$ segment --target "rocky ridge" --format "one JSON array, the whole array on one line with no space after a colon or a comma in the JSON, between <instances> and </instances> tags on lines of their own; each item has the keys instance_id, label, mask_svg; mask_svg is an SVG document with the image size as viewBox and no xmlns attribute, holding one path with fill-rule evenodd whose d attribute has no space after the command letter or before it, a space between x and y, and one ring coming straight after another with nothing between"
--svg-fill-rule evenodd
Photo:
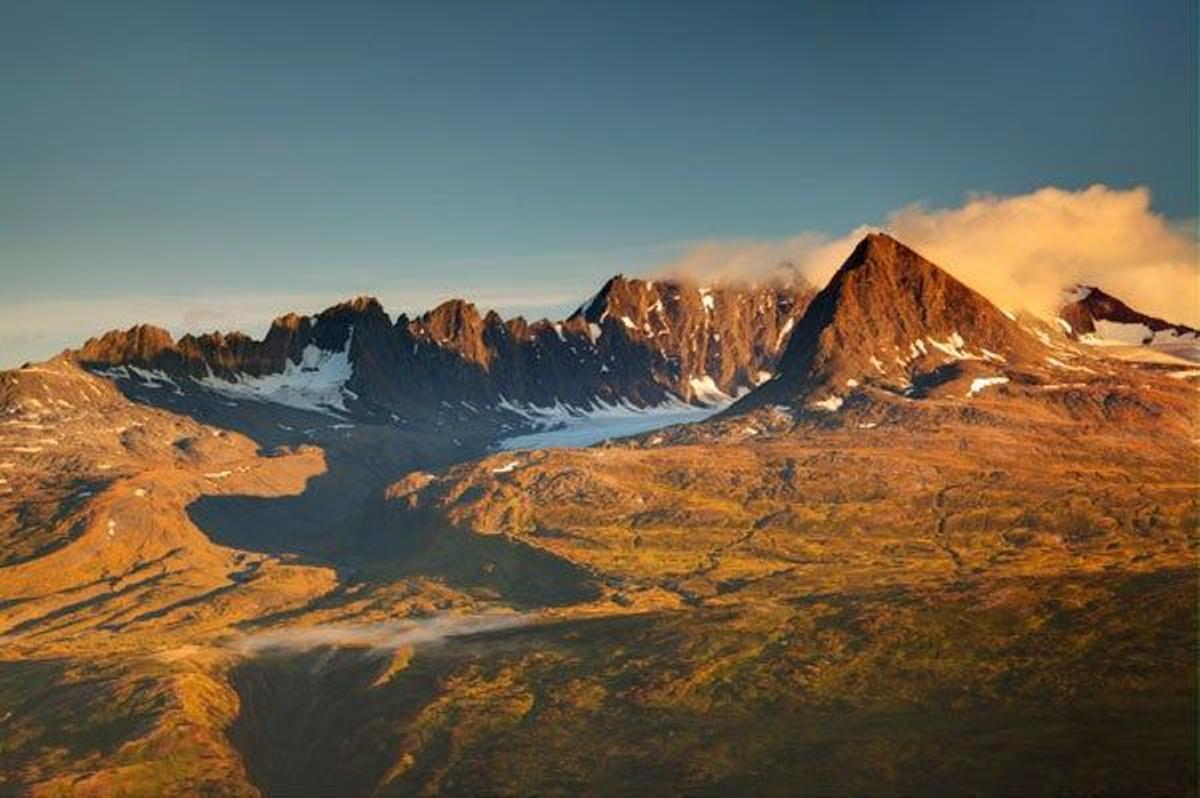
<instances>
[{"instance_id":1,"label":"rocky ridge","mask_svg":"<svg viewBox=\"0 0 1200 798\"><path fill-rule=\"evenodd\" d=\"M558 322L503 319L494 311L483 314L470 302L452 299L419 316L390 319L378 301L367 296L340 304L309 318L290 313L275 320L262 341L235 332L183 336L177 342L163 329L142 325L89 340L75 355L90 370L140 388L163 388L180 393L215 392L228 398L265 400L321 412L399 420L453 406L460 415L488 408L590 408L618 404L644 408L671 402L701 404L725 401L769 378L791 330L813 293L805 286L703 287L676 281L648 281L617 276L568 318Z\"/></svg>"}]
</instances>

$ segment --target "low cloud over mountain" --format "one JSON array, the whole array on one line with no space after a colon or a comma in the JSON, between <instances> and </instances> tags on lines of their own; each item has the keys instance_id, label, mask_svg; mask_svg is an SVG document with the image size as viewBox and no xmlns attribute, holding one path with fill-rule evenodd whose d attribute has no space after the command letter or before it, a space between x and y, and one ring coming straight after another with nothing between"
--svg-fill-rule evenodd
<instances>
[{"instance_id":1,"label":"low cloud over mountain","mask_svg":"<svg viewBox=\"0 0 1200 798\"><path fill-rule=\"evenodd\" d=\"M784 240L714 242L701 243L658 271L704 279L741 277L760 280L782 273L799 272L815 285L823 285L863 235L874 229L885 230L925 254L967 284L1003 306L1050 314L1062 304L1062 289L1078 283L1103 286L1147 312L1194 326L1200 319L1200 307L1196 291L1200 253L1194 233L1172 223L1152 209L1150 192L1144 187L1122 190L1098 184L1076 192L1051 186L1018 196L978 195L957 208L929 209L917 203L891 213L881 226L862 226L837 239L811 231Z\"/></svg>"}]
</instances>

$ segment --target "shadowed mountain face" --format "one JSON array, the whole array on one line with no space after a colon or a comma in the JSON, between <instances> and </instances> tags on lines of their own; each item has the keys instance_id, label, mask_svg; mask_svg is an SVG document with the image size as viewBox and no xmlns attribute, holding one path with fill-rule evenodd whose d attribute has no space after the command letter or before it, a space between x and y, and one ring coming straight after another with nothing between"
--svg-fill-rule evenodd
<instances>
[{"instance_id":1,"label":"shadowed mountain face","mask_svg":"<svg viewBox=\"0 0 1200 798\"><path fill-rule=\"evenodd\" d=\"M237 333L184 336L176 342L163 330L142 325L89 340L77 353L81 364L138 386L160 382L185 393L201 385L232 397L258 398L361 417L427 417L446 406L494 407L510 403L540 407L566 405L587 409L599 403L650 406L668 401L711 402L749 389L770 376L791 328L813 294L806 286L700 287L672 281L644 281L617 276L570 318L560 322L503 319L493 311L482 316L472 303L453 299L418 317L399 316L393 324L376 299L361 298L329 308L312 318L290 314L277 319L261 342Z\"/></svg>"}]
</instances>

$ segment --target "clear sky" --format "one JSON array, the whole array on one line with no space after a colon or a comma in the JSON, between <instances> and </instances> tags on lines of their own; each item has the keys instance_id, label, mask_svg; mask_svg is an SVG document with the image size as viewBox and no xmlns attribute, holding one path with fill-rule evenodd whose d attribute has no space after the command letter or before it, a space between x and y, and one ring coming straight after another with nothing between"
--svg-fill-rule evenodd
<instances>
[{"instance_id":1,"label":"clear sky","mask_svg":"<svg viewBox=\"0 0 1200 798\"><path fill-rule=\"evenodd\" d=\"M1147 186L1156 211L1177 220L1196 216L1196 12L1193 0L981 2L361 2L0 1L0 316L0 365L47 355L91 330L145 319L202 327L228 327L364 291L382 296L391 310L419 309L455 293L512 311L563 308L612 271L634 272L672 257L696 240L785 237L807 229L839 234L912 202L960 206L970 191L1014 195L1044 186Z\"/></svg>"}]
</instances>

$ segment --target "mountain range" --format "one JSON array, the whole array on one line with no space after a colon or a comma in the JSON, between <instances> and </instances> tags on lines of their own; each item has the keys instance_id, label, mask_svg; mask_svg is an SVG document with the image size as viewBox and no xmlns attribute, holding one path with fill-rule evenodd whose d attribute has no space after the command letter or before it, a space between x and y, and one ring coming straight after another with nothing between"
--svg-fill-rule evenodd
<instances>
[{"instance_id":1,"label":"mountain range","mask_svg":"<svg viewBox=\"0 0 1200 798\"><path fill-rule=\"evenodd\" d=\"M277 319L261 341L233 332L179 337L146 325L105 333L54 359L0 373L0 795L281 795L789 793L804 784L821 794L1187 793L1195 782L1197 404L1196 330L1137 312L1095 287L1073 289L1055 318L1006 311L890 235L865 236L825 286L703 284L614 276L563 321L508 319L455 299L419 316L393 318L371 297Z\"/></svg>"},{"instance_id":2,"label":"mountain range","mask_svg":"<svg viewBox=\"0 0 1200 798\"><path fill-rule=\"evenodd\" d=\"M568 318L557 322L502 319L494 310L483 315L469 302L453 299L413 319L401 314L393 323L375 298L363 297L334 306L310 318L289 314L275 320L261 342L238 333L186 335L175 342L165 330L143 325L90 340L74 354L83 366L123 381L131 387L167 385L186 394L202 390L236 399L258 399L357 418L400 419L427 418L448 407L452 413L549 408L563 404L580 410L615 404L643 408L670 401L701 404L724 400L768 378L793 326L814 292L806 286L706 287L671 281L648 281L615 276Z\"/></svg>"},{"instance_id":3,"label":"mountain range","mask_svg":"<svg viewBox=\"0 0 1200 798\"><path fill-rule=\"evenodd\" d=\"M92 338L70 356L87 369L113 379L129 394L152 404L267 402L349 419L396 424L460 423L496 434L535 429L562 417L615 408L637 411L672 405L719 406L763 386L737 406L744 409L798 396L809 410L836 409L846 400L875 390L912 398L935 393L971 393L1015 380L1053 382L1053 374L1089 368L1074 361L1095 354L1096 345L1146 345L1186 360L1200 360L1200 332L1137 312L1096 287L1078 288L1068 295L1056 322L1002 310L889 236L867 235L821 293L804 284L702 286L681 281L613 278L562 321L508 319L456 298L412 319L403 314L392 321L376 299L361 296L308 317L290 313L275 320L261 341L237 332L182 336L177 341L164 329L142 325Z\"/></svg>"}]
</instances>

